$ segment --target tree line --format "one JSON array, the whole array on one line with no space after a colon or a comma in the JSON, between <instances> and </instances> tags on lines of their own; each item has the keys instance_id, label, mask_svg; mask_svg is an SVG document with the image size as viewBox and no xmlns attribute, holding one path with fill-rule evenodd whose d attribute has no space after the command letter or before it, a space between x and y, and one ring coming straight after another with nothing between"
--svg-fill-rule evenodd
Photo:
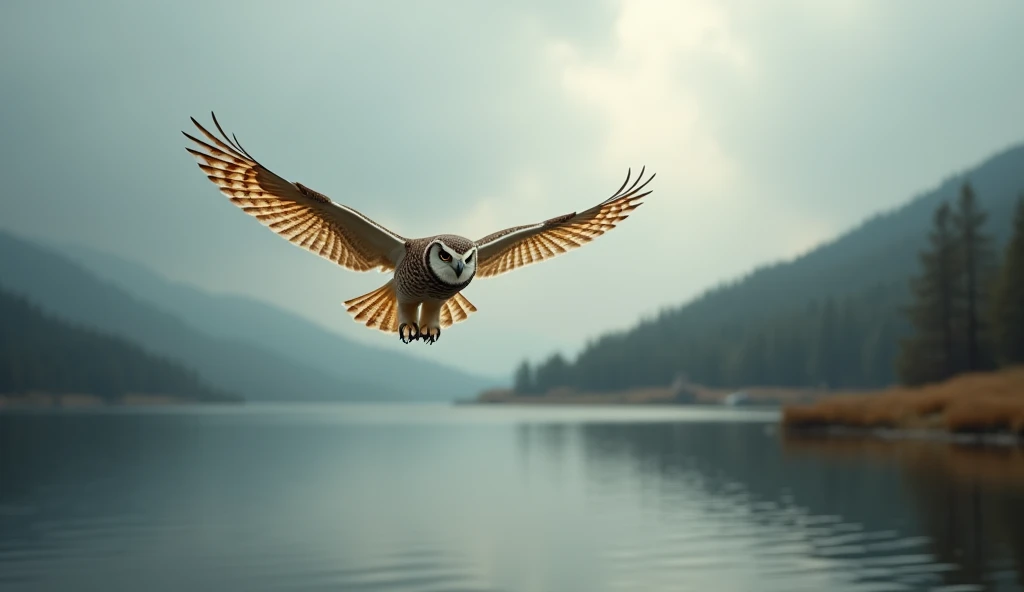
<instances>
[{"instance_id":1,"label":"tree line","mask_svg":"<svg viewBox=\"0 0 1024 592\"><path fill-rule=\"evenodd\" d=\"M48 317L22 297L0 290L0 394L24 394L30 392L44 392L56 394L77 393L95 395L111 401L127 394L158 394L210 400L224 400L237 398L206 386L194 372L175 363L150 354L133 343Z\"/></svg>"},{"instance_id":2,"label":"tree line","mask_svg":"<svg viewBox=\"0 0 1024 592\"><path fill-rule=\"evenodd\" d=\"M892 361L896 355L897 338L906 325L895 305L879 307L879 301L893 301L899 293L894 286L879 285L858 295L811 300L802 310L760 321L723 326L717 335L701 334L699 339L679 343L670 349L657 350L623 347L594 349L574 364L569 364L561 354L556 354L534 367L524 360L515 371L513 389L520 394L542 394L553 388L565 386L588 391L616 390L639 386L664 386L679 378L711 386L790 386L809 385L838 388L861 388L890 384L896 376Z\"/></svg>"},{"instance_id":3,"label":"tree line","mask_svg":"<svg viewBox=\"0 0 1024 592\"><path fill-rule=\"evenodd\" d=\"M538 395L559 387L598 392L650 386L665 386L680 378L716 387L771 386L808 386L838 389L880 388L896 383L919 384L967 370L1024 362L1024 198L1018 202L1014 231L1002 257L985 231L986 218L969 183L964 183L955 209L946 202L937 209L928 247L920 254L919 274L908 283L906 275L892 274L896 264L878 260L876 267L895 266L877 273L881 279L861 288L802 300L799 295L814 288L805 284L791 286L789 310L777 305L769 314L743 313L745 307L756 308L758 295L778 299L778 290L763 286L742 296L723 290L698 301L691 314L664 312L627 332L605 335L588 345L574 362L558 353L535 365L523 360L513 375L516 393ZM847 282L852 286L866 279L851 276Z\"/></svg>"}]
</instances>

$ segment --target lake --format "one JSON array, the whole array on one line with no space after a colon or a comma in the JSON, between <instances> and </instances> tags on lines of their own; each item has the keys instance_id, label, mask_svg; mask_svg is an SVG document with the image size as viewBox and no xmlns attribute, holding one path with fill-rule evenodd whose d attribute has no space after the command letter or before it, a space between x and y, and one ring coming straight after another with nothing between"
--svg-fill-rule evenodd
<instances>
[{"instance_id":1,"label":"lake","mask_svg":"<svg viewBox=\"0 0 1024 592\"><path fill-rule=\"evenodd\" d=\"M751 591L1022 590L1024 567L1024 452L1013 449L981 450L933 443L783 438L775 428L776 413L741 409L509 407L422 405L247 405L247 406L0 413L0 591L211 591L330 590L353 591Z\"/></svg>"}]
</instances>

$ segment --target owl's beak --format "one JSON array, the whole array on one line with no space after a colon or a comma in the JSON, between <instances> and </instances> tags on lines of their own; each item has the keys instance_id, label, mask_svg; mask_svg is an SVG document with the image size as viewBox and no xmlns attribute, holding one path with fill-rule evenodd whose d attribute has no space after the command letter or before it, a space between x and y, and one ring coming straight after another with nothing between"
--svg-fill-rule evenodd
<instances>
[{"instance_id":1,"label":"owl's beak","mask_svg":"<svg viewBox=\"0 0 1024 592\"><path fill-rule=\"evenodd\" d=\"M460 277L465 267L464 261L459 260L454 263L454 268L456 275L456 277Z\"/></svg>"}]
</instances>

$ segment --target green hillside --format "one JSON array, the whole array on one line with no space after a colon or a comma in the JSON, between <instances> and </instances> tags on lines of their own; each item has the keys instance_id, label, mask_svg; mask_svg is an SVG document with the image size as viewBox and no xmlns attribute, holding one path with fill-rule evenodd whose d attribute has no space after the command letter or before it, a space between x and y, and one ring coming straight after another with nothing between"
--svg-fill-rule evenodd
<instances>
[{"instance_id":1,"label":"green hillside","mask_svg":"<svg viewBox=\"0 0 1024 592\"><path fill-rule=\"evenodd\" d=\"M205 385L193 371L147 352L131 342L72 325L47 316L26 300L5 291L0 291L0 394L23 394L31 392L90 394L112 401L129 394L167 395L202 400L230 400L235 398Z\"/></svg>"},{"instance_id":2,"label":"green hillside","mask_svg":"<svg viewBox=\"0 0 1024 592\"><path fill-rule=\"evenodd\" d=\"M934 210L943 200L954 200L966 180L974 187L980 204L989 214L988 230L1000 248L1009 236L1016 196L1024 189L1024 145L1004 151L965 173L952 176L927 193L915 197L904 206L872 218L837 239L791 261L765 266L738 280L712 289L688 304L664 311L626 332L604 335L589 344L575 361L568 362L556 355L535 367L519 369L516 391L537 392L562 385L590 391L607 391L633 387L666 385L680 375L709 386L735 387L755 385L788 386L875 387L894 383L898 342L909 330L901 308L907 303L909 280L917 270L919 252L925 245Z\"/></svg>"}]
</instances>

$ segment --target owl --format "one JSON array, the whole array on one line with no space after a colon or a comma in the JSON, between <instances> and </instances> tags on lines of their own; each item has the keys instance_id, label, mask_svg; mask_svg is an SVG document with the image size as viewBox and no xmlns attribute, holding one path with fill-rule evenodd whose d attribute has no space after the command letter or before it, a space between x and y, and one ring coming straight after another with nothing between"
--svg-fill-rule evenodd
<instances>
[{"instance_id":1,"label":"owl","mask_svg":"<svg viewBox=\"0 0 1024 592\"><path fill-rule=\"evenodd\" d=\"M378 289L343 303L357 323L398 336L404 344L419 340L433 345L438 339L442 329L467 319L477 309L462 293L476 277L493 277L573 250L612 229L642 203L641 199L652 192L643 190L655 175L643 180L645 168L631 185L629 172L616 194L587 210L565 214L538 223L506 228L477 240L451 234L409 239L393 232L346 205L340 204L300 183L287 181L260 164L244 149L233 134L230 139L211 112L220 138L190 118L204 139L182 132L196 146L185 149L197 159L200 169L237 206L292 243L350 270L393 272L392 278Z\"/></svg>"}]
</instances>

